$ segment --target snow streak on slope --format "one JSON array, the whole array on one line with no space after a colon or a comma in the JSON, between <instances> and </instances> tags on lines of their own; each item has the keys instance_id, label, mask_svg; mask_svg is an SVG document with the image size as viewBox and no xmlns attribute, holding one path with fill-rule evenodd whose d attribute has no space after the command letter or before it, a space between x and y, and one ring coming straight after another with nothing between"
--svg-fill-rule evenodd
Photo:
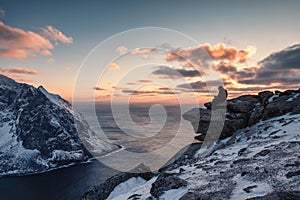
<instances>
[{"instance_id":1,"label":"snow streak on slope","mask_svg":"<svg viewBox=\"0 0 300 200\"><path fill-rule=\"evenodd\" d=\"M85 161L92 156L86 149L84 145L89 145L89 149L94 151L101 155L112 152L120 147L101 140L90 130L89 126L82 116L66 101L57 95L50 94L41 86L37 89L30 85L18 83L0 74L0 176L7 175L22 175L32 173L37 173L69 165L73 163Z\"/></svg>"},{"instance_id":2,"label":"snow streak on slope","mask_svg":"<svg viewBox=\"0 0 300 200\"><path fill-rule=\"evenodd\" d=\"M225 140L221 141L215 146L215 150L209 155L191 164L181 166L165 173L175 174L179 178L188 182L187 187L183 187L166 191L161 195L159 199L178 199L187 200L200 198L203 199L245 199L264 196L275 191L300 191L300 164L299 160L300 156L300 115L287 115L282 116L259 122L258 124L252 126L238 131L231 137ZM135 199L145 199L151 196L150 192L152 185L155 181L155 177L147 182L143 181L139 187L127 187L127 189L119 190L115 188L112 199L126 199L130 197L135 197Z\"/></svg>"}]
</instances>

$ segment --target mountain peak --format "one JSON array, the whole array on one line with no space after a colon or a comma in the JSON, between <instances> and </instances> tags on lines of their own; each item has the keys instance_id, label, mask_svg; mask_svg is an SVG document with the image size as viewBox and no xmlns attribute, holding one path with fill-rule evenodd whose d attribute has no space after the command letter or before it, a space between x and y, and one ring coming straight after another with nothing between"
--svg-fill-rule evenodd
<instances>
[{"instance_id":1,"label":"mountain peak","mask_svg":"<svg viewBox=\"0 0 300 200\"><path fill-rule=\"evenodd\" d=\"M13 85L17 84L17 82L10 78L4 75L0 74L0 85Z\"/></svg>"},{"instance_id":2,"label":"mountain peak","mask_svg":"<svg viewBox=\"0 0 300 200\"><path fill-rule=\"evenodd\" d=\"M91 153L102 155L109 153L120 148L119 146L108 143L98 138L96 134L91 130L88 124L80 113L71 106L71 104L57 95L49 93L45 88L41 86L37 88L26 84L20 84L5 76L0 75L0 145L0 176L9 175L20 175L46 171L68 165L73 163L85 161L91 157ZM91 152L86 149L85 145L89 145Z\"/></svg>"}]
</instances>

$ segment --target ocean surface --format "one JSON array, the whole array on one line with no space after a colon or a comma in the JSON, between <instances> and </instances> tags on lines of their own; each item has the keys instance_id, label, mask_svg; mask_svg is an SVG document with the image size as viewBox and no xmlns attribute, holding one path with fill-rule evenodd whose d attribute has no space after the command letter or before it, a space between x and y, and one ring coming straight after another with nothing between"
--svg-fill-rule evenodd
<instances>
[{"instance_id":1,"label":"ocean surface","mask_svg":"<svg viewBox=\"0 0 300 200\"><path fill-rule=\"evenodd\" d=\"M113 143L121 145L129 152L140 153L152 152L160 149L168 145L175 148L189 142L193 134L192 126L180 116L185 112L193 107L186 105L179 106L175 105L163 106L159 105L137 104L128 106L120 104L112 106L105 104L99 104L81 103L76 105L78 109L83 115L93 130L107 140ZM47 199L68 200L79 199L82 194L94 185L101 183L118 172L118 171L107 166L95 159L87 163L83 163L43 173L18 177L4 177L0 178L0 200L23 199L27 200L42 199ZM164 158L164 153L160 156L167 162L169 157ZM178 135L181 135L175 140Z\"/></svg>"}]
</instances>

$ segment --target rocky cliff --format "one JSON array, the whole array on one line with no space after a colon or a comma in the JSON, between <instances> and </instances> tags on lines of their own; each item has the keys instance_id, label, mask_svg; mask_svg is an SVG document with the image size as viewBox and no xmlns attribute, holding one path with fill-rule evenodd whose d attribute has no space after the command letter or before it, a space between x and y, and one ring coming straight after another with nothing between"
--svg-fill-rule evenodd
<instances>
[{"instance_id":1,"label":"rocky cliff","mask_svg":"<svg viewBox=\"0 0 300 200\"><path fill-rule=\"evenodd\" d=\"M259 95L244 95L237 98L232 99L225 102L226 113L225 120L220 139L223 139L232 136L237 130L251 126L255 124L261 120L265 120L288 113L296 114L300 113L300 89L298 90L288 90L283 92L277 91L275 93L268 91L264 91L257 94ZM183 114L183 118L191 122L197 135L195 139L203 141L207 133L207 131L211 122L211 118L212 112L211 108L212 106L210 102L205 104L206 108L195 108ZM218 109L215 110L218 112Z\"/></svg>"},{"instance_id":2,"label":"rocky cliff","mask_svg":"<svg viewBox=\"0 0 300 200\"><path fill-rule=\"evenodd\" d=\"M173 163L156 173L147 176L139 174L115 176L84 194L81 199L174 199L187 200L234 199L238 200L245 199L255 200L260 199L264 200L277 199L300 199L300 124L300 116L299 112L300 94L299 89L282 92L262 92L257 95L245 95L228 101L225 125L222 131L222 139L215 144L209 154L199 160L198 155L202 150L194 152L194 157L187 154ZM183 115L185 118L191 121L195 128L196 132L201 132L201 136L205 135L205 130L211 114L210 103L206 104L207 109L196 108ZM105 185L110 185L109 190L105 190Z\"/></svg>"},{"instance_id":3,"label":"rocky cliff","mask_svg":"<svg viewBox=\"0 0 300 200\"><path fill-rule=\"evenodd\" d=\"M0 74L0 176L7 175L22 175L30 173L37 173L64 166L77 162L85 161L91 157L91 153L84 147L88 145L89 149L96 152L100 155L110 152L119 148L118 146L108 143L97 138L95 134L90 129L87 123L81 115L66 101L57 95L48 93L42 86L38 88L25 84L18 83ZM81 138L79 137L79 131Z\"/></svg>"}]
</instances>

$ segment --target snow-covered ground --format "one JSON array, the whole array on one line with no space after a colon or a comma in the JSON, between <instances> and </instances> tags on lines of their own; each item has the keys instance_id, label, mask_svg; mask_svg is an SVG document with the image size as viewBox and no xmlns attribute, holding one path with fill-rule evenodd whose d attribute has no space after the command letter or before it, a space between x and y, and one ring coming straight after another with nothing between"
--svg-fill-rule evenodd
<instances>
[{"instance_id":1,"label":"snow-covered ground","mask_svg":"<svg viewBox=\"0 0 300 200\"><path fill-rule=\"evenodd\" d=\"M200 158L192 164L181 166L165 173L173 173L179 178L188 182L187 186L166 191L158 199L195 199L200 196L204 199L230 199L237 200L263 196L275 191L300 191L300 164L299 160L300 156L300 115L294 115L286 114L286 115L259 122L258 124L252 126L238 131L232 137L222 141L215 146L215 150L209 155L204 158ZM150 180L146 181L140 178L132 178L118 185L110 195L108 199L146 199L151 196L150 192L151 188L157 177L157 175Z\"/></svg>"}]
</instances>

